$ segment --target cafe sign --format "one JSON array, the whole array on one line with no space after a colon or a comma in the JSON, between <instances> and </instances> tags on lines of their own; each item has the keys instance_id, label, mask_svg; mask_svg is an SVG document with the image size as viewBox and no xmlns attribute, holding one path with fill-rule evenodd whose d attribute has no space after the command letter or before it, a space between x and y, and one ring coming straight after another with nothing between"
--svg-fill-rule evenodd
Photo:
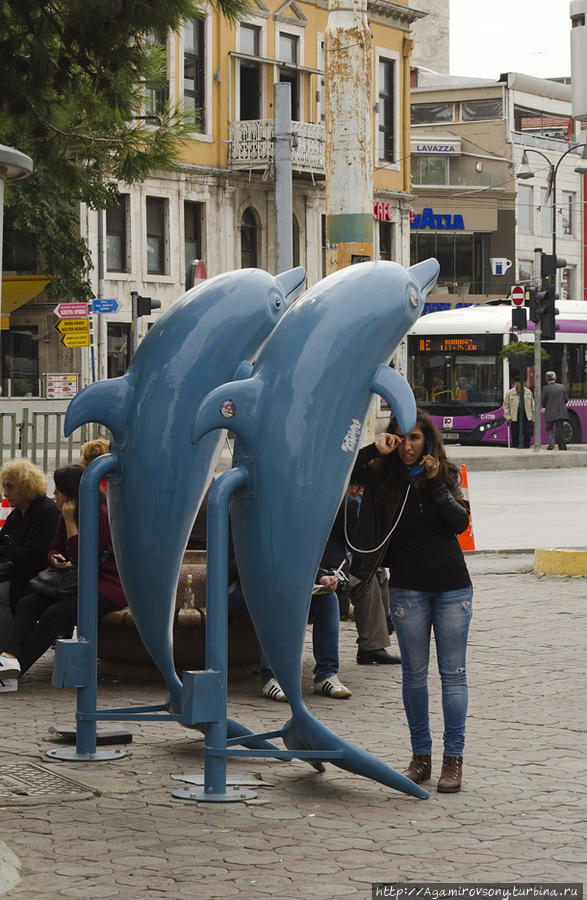
<instances>
[{"instance_id":1,"label":"cafe sign","mask_svg":"<svg viewBox=\"0 0 587 900\"><path fill-rule=\"evenodd\" d=\"M391 202L381 201L374 201L373 206L373 213L374 219L378 221L391 222L393 215L393 207Z\"/></svg>"}]
</instances>

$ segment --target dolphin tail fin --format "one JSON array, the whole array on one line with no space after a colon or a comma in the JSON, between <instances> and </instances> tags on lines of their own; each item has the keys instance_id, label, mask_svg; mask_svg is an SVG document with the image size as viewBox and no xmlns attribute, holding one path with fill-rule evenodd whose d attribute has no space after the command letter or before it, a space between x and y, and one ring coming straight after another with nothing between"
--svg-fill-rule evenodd
<instances>
[{"instance_id":1,"label":"dolphin tail fin","mask_svg":"<svg viewBox=\"0 0 587 900\"><path fill-rule=\"evenodd\" d=\"M285 726L282 739L289 750L302 750L325 751L324 761L328 761L340 768L376 781L386 786L421 799L427 799L429 795L424 789L371 754L359 748L336 735L314 718L305 707L294 712L293 717ZM342 755L329 759L328 753L338 752Z\"/></svg>"},{"instance_id":2,"label":"dolphin tail fin","mask_svg":"<svg viewBox=\"0 0 587 900\"><path fill-rule=\"evenodd\" d=\"M406 379L396 370L382 364L377 370L371 382L371 390L381 396L390 404L402 432L407 433L415 426L417 413L416 404L412 390Z\"/></svg>"},{"instance_id":3,"label":"dolphin tail fin","mask_svg":"<svg viewBox=\"0 0 587 900\"><path fill-rule=\"evenodd\" d=\"M438 261L432 257L409 267L408 271L418 286L422 297L425 298L435 284L439 273L440 267Z\"/></svg>"},{"instance_id":4,"label":"dolphin tail fin","mask_svg":"<svg viewBox=\"0 0 587 900\"><path fill-rule=\"evenodd\" d=\"M275 281L282 290L286 300L289 303L293 302L301 293L306 281L306 271L303 267L299 266L275 276Z\"/></svg>"},{"instance_id":5,"label":"dolphin tail fin","mask_svg":"<svg viewBox=\"0 0 587 900\"><path fill-rule=\"evenodd\" d=\"M97 422L107 427L116 436L123 431L127 421L130 393L130 387L126 375L118 378L99 381L89 385L73 398L68 406L65 419L64 431L66 438L76 429L82 425L92 422Z\"/></svg>"},{"instance_id":6,"label":"dolphin tail fin","mask_svg":"<svg viewBox=\"0 0 587 900\"><path fill-rule=\"evenodd\" d=\"M255 412L261 397L262 383L259 378L251 377L244 380L234 381L221 385L210 392L202 401L196 413L192 424L191 435L192 444L196 444L204 435L216 429L230 429L241 437L248 437L254 432Z\"/></svg>"}]
</instances>

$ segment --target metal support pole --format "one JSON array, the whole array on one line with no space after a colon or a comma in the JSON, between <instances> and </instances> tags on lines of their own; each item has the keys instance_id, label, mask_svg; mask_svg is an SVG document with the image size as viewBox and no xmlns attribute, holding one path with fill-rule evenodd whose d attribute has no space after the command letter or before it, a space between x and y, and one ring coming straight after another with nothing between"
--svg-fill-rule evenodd
<instances>
[{"instance_id":1,"label":"metal support pole","mask_svg":"<svg viewBox=\"0 0 587 900\"><path fill-rule=\"evenodd\" d=\"M97 458L88 466L81 479L79 498L79 565L77 641L58 641L65 647L69 646L72 651L72 661L79 663L77 674L81 675L78 680L77 685L76 738L76 748L64 748L49 751L47 755L57 759L79 761L92 761L120 758L126 754L123 750L96 750L97 665L98 607L98 538L99 492L101 480L116 468L118 460L114 454L109 453Z\"/></svg>"},{"instance_id":2,"label":"metal support pole","mask_svg":"<svg viewBox=\"0 0 587 900\"><path fill-rule=\"evenodd\" d=\"M226 472L217 479L210 492L207 510L207 572L206 589L207 605L206 628L206 671L204 675L214 674L218 680L212 704L214 719L205 724L205 750L204 787L173 790L172 795L176 798L210 802L232 802L256 797L256 792L237 787L226 787L227 728L228 614L228 597L229 503L234 492L248 482L248 470L243 467L237 467Z\"/></svg>"},{"instance_id":3,"label":"metal support pole","mask_svg":"<svg viewBox=\"0 0 587 900\"><path fill-rule=\"evenodd\" d=\"M138 348L138 318L137 314L138 308L138 291L131 291L131 318L132 322L131 327L131 358L133 358Z\"/></svg>"},{"instance_id":4,"label":"metal support pole","mask_svg":"<svg viewBox=\"0 0 587 900\"><path fill-rule=\"evenodd\" d=\"M104 210L98 210L98 298L103 298L105 295L106 241L106 214ZM97 357L97 374L98 380L104 380L107 376L105 361L107 354L105 335L106 326L104 316L100 314L96 318L95 325Z\"/></svg>"},{"instance_id":5,"label":"metal support pole","mask_svg":"<svg viewBox=\"0 0 587 900\"><path fill-rule=\"evenodd\" d=\"M542 336L541 319L535 324L534 339L534 394L535 406L534 429L534 452L540 452L541 448L541 334ZM542 248L535 248L535 273L540 271L542 256ZM556 239L554 240L553 253L556 248Z\"/></svg>"},{"instance_id":6,"label":"metal support pole","mask_svg":"<svg viewBox=\"0 0 587 900\"><path fill-rule=\"evenodd\" d=\"M292 186L292 143L291 100L291 85L287 83L274 83L275 178L275 196L277 243L277 274L293 268L293 209Z\"/></svg>"}]
</instances>

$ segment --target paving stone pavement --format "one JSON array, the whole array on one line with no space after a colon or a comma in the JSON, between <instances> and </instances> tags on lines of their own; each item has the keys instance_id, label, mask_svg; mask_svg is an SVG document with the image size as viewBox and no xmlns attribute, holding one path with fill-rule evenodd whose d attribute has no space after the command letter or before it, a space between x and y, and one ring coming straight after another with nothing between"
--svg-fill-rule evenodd
<instances>
[{"instance_id":1,"label":"paving stone pavement","mask_svg":"<svg viewBox=\"0 0 587 900\"><path fill-rule=\"evenodd\" d=\"M0 808L2 842L21 862L20 882L11 889L0 881L0 892L12 900L71 897L151 900L193 898L370 898L372 881L467 882L583 882L587 867L586 813L587 777L584 755L585 697L584 629L585 579L533 575L530 556L468 556L475 589L469 661L470 701L463 791L455 795L439 795L432 781L430 799L421 802L332 767L321 776L301 761L290 763L261 759L230 761L229 774L257 773L272 786L259 786L257 800L232 804L201 804L173 799L171 774L201 774L203 765L202 736L175 723L130 725L134 739L125 757L112 762L61 763L47 759L49 726L73 721L75 692L50 687L51 651L24 678L17 693L0 693L3 741L1 766L30 762L90 787L78 800L55 797ZM410 759L408 733L402 708L399 667L356 666L354 623L341 623L341 679L354 690L351 700L338 701L312 695L309 632L303 684L309 708L331 728L402 770ZM229 715L262 732L282 725L288 708L261 698L256 677L230 684ZM125 684L104 676L100 680L101 707L157 702L165 696L157 682ZM431 716L436 743L432 766L437 777L441 759L441 719L439 679L432 663Z\"/></svg>"}]
</instances>

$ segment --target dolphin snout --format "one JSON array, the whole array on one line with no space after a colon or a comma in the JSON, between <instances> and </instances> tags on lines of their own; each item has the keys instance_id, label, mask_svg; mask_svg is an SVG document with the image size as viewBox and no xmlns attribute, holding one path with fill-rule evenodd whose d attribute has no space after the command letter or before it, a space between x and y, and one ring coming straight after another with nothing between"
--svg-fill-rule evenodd
<instances>
[{"instance_id":1,"label":"dolphin snout","mask_svg":"<svg viewBox=\"0 0 587 900\"><path fill-rule=\"evenodd\" d=\"M428 259L409 267L408 272L418 287L423 300L426 296L436 283L440 268L438 261L432 257Z\"/></svg>"}]
</instances>

